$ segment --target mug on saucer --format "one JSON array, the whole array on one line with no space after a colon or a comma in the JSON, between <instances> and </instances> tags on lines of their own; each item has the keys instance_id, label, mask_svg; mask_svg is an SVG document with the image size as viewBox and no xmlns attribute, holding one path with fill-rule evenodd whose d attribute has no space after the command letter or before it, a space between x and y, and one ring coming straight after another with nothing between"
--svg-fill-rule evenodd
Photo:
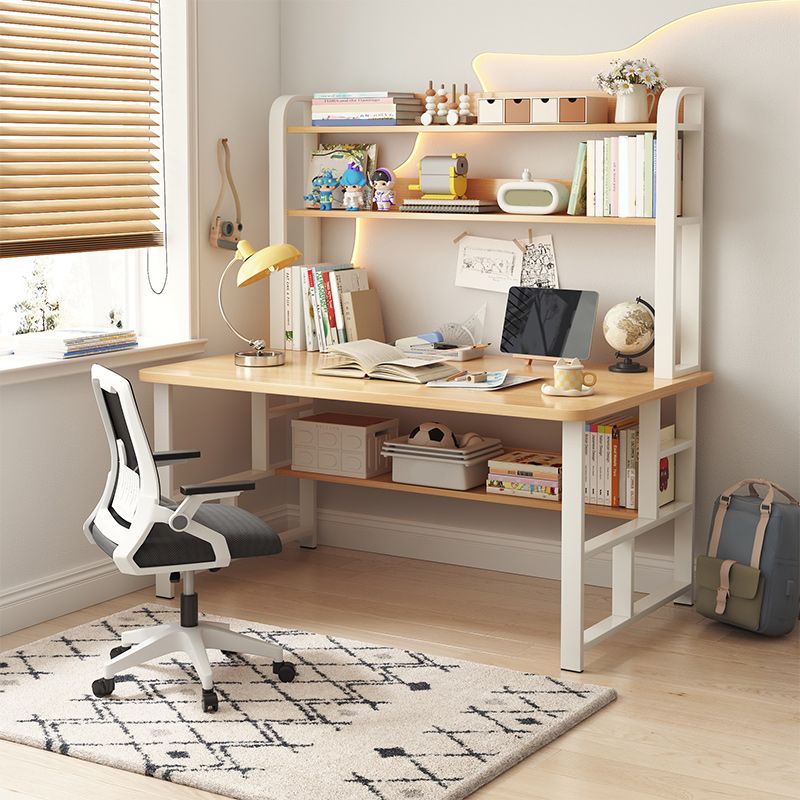
<instances>
[{"instance_id":1,"label":"mug on saucer","mask_svg":"<svg viewBox=\"0 0 800 800\"><path fill-rule=\"evenodd\" d=\"M581 362L578 358L570 359L559 358L553 367L554 373L554 388L559 391L581 391L585 386L590 387L594 386L597 380L595 373L589 371L585 371Z\"/></svg>"}]
</instances>

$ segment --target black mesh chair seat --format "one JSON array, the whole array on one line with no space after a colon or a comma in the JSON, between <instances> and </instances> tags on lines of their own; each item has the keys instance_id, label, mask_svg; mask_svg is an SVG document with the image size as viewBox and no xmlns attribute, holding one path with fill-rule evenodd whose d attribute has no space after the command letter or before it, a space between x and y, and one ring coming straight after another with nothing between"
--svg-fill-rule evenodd
<instances>
[{"instance_id":1,"label":"black mesh chair seat","mask_svg":"<svg viewBox=\"0 0 800 800\"><path fill-rule=\"evenodd\" d=\"M243 509L234 506L207 504L198 509L193 516L195 521L222 534L225 538L232 559L279 554L282 548L280 538L268 524ZM165 523L155 523L147 537L133 557L134 562L140 567L150 567L198 563L213 561L214 553L210 544L187 533L173 530ZM110 556L116 545L107 538L92 523L91 530L93 537L100 548ZM162 497L161 505L174 510L177 504Z\"/></svg>"}]
</instances>

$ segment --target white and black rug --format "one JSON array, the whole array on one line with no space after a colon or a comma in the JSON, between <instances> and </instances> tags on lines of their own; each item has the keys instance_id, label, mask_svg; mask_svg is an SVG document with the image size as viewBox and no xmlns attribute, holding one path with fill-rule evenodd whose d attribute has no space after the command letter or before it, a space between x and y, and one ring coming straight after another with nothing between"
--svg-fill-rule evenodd
<instances>
[{"instance_id":1,"label":"white and black rug","mask_svg":"<svg viewBox=\"0 0 800 800\"><path fill-rule=\"evenodd\" d=\"M294 683L279 683L266 660L246 656L227 658L215 651L210 652L219 702L217 714L204 714L199 701L200 690L193 668L181 653L118 676L114 696L98 699L91 693L91 682L102 674L102 665L124 629L176 620L176 610L150 605L137 607L0 655L0 738L246 800L453 800L464 797L597 711L616 697L614 690L296 630L286 630L230 619L233 628L280 644L299 671Z\"/></svg>"}]
</instances>

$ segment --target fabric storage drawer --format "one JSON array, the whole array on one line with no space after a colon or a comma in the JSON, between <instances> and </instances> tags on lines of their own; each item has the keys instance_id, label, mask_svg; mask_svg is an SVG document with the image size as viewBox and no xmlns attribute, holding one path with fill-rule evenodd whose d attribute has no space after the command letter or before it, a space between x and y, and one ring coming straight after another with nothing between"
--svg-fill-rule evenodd
<instances>
[{"instance_id":1,"label":"fabric storage drawer","mask_svg":"<svg viewBox=\"0 0 800 800\"><path fill-rule=\"evenodd\" d=\"M352 477L366 478L387 472L390 468L389 461L380 454L385 440L398 436L398 419L336 413L323 413L307 417L292 420L292 469L297 470Z\"/></svg>"}]
</instances>

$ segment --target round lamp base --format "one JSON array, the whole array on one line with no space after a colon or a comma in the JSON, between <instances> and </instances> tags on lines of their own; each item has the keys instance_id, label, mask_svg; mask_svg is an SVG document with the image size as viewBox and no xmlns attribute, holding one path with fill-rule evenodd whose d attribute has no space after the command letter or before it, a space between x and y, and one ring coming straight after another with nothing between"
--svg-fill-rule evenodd
<instances>
[{"instance_id":1,"label":"round lamp base","mask_svg":"<svg viewBox=\"0 0 800 800\"><path fill-rule=\"evenodd\" d=\"M238 352L234 354L234 362L236 366L247 367L271 367L283 365L285 362L285 353L282 351L266 350L252 350L248 351Z\"/></svg>"}]
</instances>

